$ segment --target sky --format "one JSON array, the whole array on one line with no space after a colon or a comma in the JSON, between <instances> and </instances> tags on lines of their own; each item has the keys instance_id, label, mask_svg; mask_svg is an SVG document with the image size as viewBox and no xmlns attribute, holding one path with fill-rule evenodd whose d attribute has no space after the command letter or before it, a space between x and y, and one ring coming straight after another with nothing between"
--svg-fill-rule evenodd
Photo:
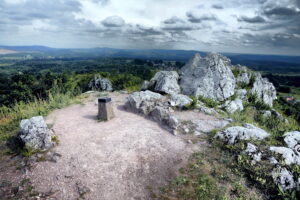
<instances>
[{"instance_id":1,"label":"sky","mask_svg":"<svg viewBox=\"0 0 300 200\"><path fill-rule=\"evenodd\" d=\"M300 0L0 0L0 45L44 45L59 48L82 48L105 47L129 49L177 49L222 52L267 54L300 55Z\"/></svg>"}]
</instances>

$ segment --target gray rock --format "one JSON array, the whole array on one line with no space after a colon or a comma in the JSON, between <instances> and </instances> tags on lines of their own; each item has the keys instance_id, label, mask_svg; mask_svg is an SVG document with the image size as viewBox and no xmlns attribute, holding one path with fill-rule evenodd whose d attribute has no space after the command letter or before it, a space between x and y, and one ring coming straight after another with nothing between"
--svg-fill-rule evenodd
<instances>
[{"instance_id":1,"label":"gray rock","mask_svg":"<svg viewBox=\"0 0 300 200\"><path fill-rule=\"evenodd\" d=\"M169 101L170 105L172 106L181 108L185 106L190 104L192 101L193 100L189 97L185 95L179 94L172 94Z\"/></svg>"},{"instance_id":2,"label":"gray rock","mask_svg":"<svg viewBox=\"0 0 300 200\"><path fill-rule=\"evenodd\" d=\"M235 78L230 68L230 60L222 55L214 53L212 53L203 58L199 54L195 54L191 60L181 69L180 74L181 74L180 85L182 89L182 93L186 95L193 96L202 96L216 100L222 101L228 98L234 94L234 90L236 83Z\"/></svg>"},{"instance_id":3,"label":"gray rock","mask_svg":"<svg viewBox=\"0 0 300 200\"><path fill-rule=\"evenodd\" d=\"M230 144L234 144L235 143L239 140L251 140L249 139L258 140L262 140L270 135L270 134L263 130L250 124L244 124L242 128L241 126L236 126L230 127L222 131L218 132L215 136L215 138L218 138Z\"/></svg>"},{"instance_id":4,"label":"gray rock","mask_svg":"<svg viewBox=\"0 0 300 200\"><path fill-rule=\"evenodd\" d=\"M272 165L274 165L278 164L278 162L274 157L270 157L269 160Z\"/></svg>"},{"instance_id":5,"label":"gray rock","mask_svg":"<svg viewBox=\"0 0 300 200\"><path fill-rule=\"evenodd\" d=\"M146 115L148 115L154 108L159 100L161 100L162 96L162 95L146 90L148 91L135 92L129 96L127 98L125 105L126 108L131 110L135 112L142 113Z\"/></svg>"},{"instance_id":6,"label":"gray rock","mask_svg":"<svg viewBox=\"0 0 300 200\"><path fill-rule=\"evenodd\" d=\"M246 89L239 89L235 91L237 92L236 93L239 99L244 100L247 98L247 93L248 93Z\"/></svg>"},{"instance_id":7,"label":"gray rock","mask_svg":"<svg viewBox=\"0 0 300 200\"><path fill-rule=\"evenodd\" d=\"M272 117L272 112L268 110L264 111L262 111L262 113L263 117L268 118Z\"/></svg>"},{"instance_id":8,"label":"gray rock","mask_svg":"<svg viewBox=\"0 0 300 200\"><path fill-rule=\"evenodd\" d=\"M246 72L242 72L244 73L240 73L237 77L236 79L237 83L242 83L247 85L251 82L250 81L251 76Z\"/></svg>"},{"instance_id":9,"label":"gray rock","mask_svg":"<svg viewBox=\"0 0 300 200\"><path fill-rule=\"evenodd\" d=\"M254 145L250 143L247 143L247 147L245 151L246 154L251 157L253 162L251 163L253 164L257 162L261 161L262 154L263 153L259 152L258 148Z\"/></svg>"},{"instance_id":10,"label":"gray rock","mask_svg":"<svg viewBox=\"0 0 300 200\"><path fill-rule=\"evenodd\" d=\"M195 128L195 131L203 133L207 133L215 129L224 128L227 124L228 126L229 122L225 120L207 120L195 119L190 121L195 125L194 130Z\"/></svg>"},{"instance_id":11,"label":"gray rock","mask_svg":"<svg viewBox=\"0 0 300 200\"><path fill-rule=\"evenodd\" d=\"M165 125L166 125L170 128L174 130L175 128L176 130L179 124L179 120L169 112L169 109L164 107L158 106L156 106L150 114L150 116L153 120Z\"/></svg>"},{"instance_id":12,"label":"gray rock","mask_svg":"<svg viewBox=\"0 0 300 200\"><path fill-rule=\"evenodd\" d=\"M293 149L285 147L276 147L272 146L268 149L272 152L276 152L275 153L281 154L281 155L284 159L285 164L289 165L293 164L297 164L300 165L300 156L295 153Z\"/></svg>"},{"instance_id":13,"label":"gray rock","mask_svg":"<svg viewBox=\"0 0 300 200\"><path fill-rule=\"evenodd\" d=\"M226 101L224 105L222 105L228 113L233 113L237 111L241 111L244 110L243 103L241 99L237 98L235 100L231 101Z\"/></svg>"},{"instance_id":14,"label":"gray rock","mask_svg":"<svg viewBox=\"0 0 300 200\"><path fill-rule=\"evenodd\" d=\"M296 131L290 131L292 132L288 132L283 135L285 136L284 140L288 147L294 149L294 151L298 152L300 156L300 132Z\"/></svg>"},{"instance_id":15,"label":"gray rock","mask_svg":"<svg viewBox=\"0 0 300 200\"><path fill-rule=\"evenodd\" d=\"M111 81L105 78L103 78L99 75L97 75L90 81L89 86L89 87L93 89L93 90L102 91L111 91L113 90L112 83L110 82Z\"/></svg>"},{"instance_id":16,"label":"gray rock","mask_svg":"<svg viewBox=\"0 0 300 200\"><path fill-rule=\"evenodd\" d=\"M256 95L258 98L260 100L271 107L273 106L273 101L278 98L277 97L276 94L276 90L273 84L266 79L267 78L262 78L262 77L260 73L256 73L256 79L251 90L251 93Z\"/></svg>"},{"instance_id":17,"label":"gray rock","mask_svg":"<svg viewBox=\"0 0 300 200\"><path fill-rule=\"evenodd\" d=\"M153 87L155 92L157 92L169 94L176 94L180 93L180 88L178 84L179 75L178 74L176 71L159 71L161 72L157 72L153 78L151 79L149 85L148 83L148 87ZM145 84L147 84L146 82Z\"/></svg>"},{"instance_id":18,"label":"gray rock","mask_svg":"<svg viewBox=\"0 0 300 200\"><path fill-rule=\"evenodd\" d=\"M199 109L199 111L209 115L218 116L219 116L219 114L217 110L213 108L209 108L205 106L200 106Z\"/></svg>"},{"instance_id":19,"label":"gray rock","mask_svg":"<svg viewBox=\"0 0 300 200\"><path fill-rule=\"evenodd\" d=\"M169 113L167 109L163 107L159 106L156 106L150 114L150 116L153 120L158 122L162 122L166 119L168 119L169 115Z\"/></svg>"},{"instance_id":20,"label":"gray rock","mask_svg":"<svg viewBox=\"0 0 300 200\"><path fill-rule=\"evenodd\" d=\"M284 191L295 188L296 186L293 176L293 174L285 168L284 168L278 167L280 168L275 168L272 172L272 176L274 181L276 185L280 186Z\"/></svg>"},{"instance_id":21,"label":"gray rock","mask_svg":"<svg viewBox=\"0 0 300 200\"><path fill-rule=\"evenodd\" d=\"M271 109L273 110L268 110L262 111L262 114L264 118L274 118L284 122L288 122L287 119L284 118L281 114L276 111L277 110Z\"/></svg>"},{"instance_id":22,"label":"gray rock","mask_svg":"<svg viewBox=\"0 0 300 200\"><path fill-rule=\"evenodd\" d=\"M179 125L179 121L175 116L171 115L169 115L168 120L168 126L172 129L176 130L177 129Z\"/></svg>"},{"instance_id":23,"label":"gray rock","mask_svg":"<svg viewBox=\"0 0 300 200\"><path fill-rule=\"evenodd\" d=\"M150 82L146 80L147 81L144 81L141 87L141 90L144 91L149 89L151 85L151 83Z\"/></svg>"},{"instance_id":24,"label":"gray rock","mask_svg":"<svg viewBox=\"0 0 300 200\"><path fill-rule=\"evenodd\" d=\"M27 147L31 148L35 150L46 150L52 147L53 145L52 141L51 140L52 133L48 128L42 116L37 116L29 119L25 119L20 122L20 131L18 135L18 136L25 145Z\"/></svg>"}]
</instances>

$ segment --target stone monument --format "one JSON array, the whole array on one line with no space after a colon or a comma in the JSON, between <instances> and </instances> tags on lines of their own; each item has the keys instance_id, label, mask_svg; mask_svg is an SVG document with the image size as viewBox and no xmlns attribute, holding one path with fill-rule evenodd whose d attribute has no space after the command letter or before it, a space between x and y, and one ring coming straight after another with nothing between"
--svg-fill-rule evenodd
<instances>
[{"instance_id":1,"label":"stone monument","mask_svg":"<svg viewBox=\"0 0 300 200\"><path fill-rule=\"evenodd\" d=\"M113 106L111 98L107 97L103 97L98 99L98 119L102 121L107 121L113 118L114 117Z\"/></svg>"}]
</instances>

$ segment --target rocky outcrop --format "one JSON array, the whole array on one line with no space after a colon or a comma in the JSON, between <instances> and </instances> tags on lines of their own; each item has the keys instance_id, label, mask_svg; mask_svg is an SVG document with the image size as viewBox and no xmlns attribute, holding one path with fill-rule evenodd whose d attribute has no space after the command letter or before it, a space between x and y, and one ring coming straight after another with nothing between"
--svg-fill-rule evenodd
<instances>
[{"instance_id":1,"label":"rocky outcrop","mask_svg":"<svg viewBox=\"0 0 300 200\"><path fill-rule=\"evenodd\" d=\"M259 152L258 147L257 147L251 143L247 143L247 148L245 149L245 153L252 158L252 164L256 164L254 163L261 161L262 154L263 153Z\"/></svg>"},{"instance_id":2,"label":"rocky outcrop","mask_svg":"<svg viewBox=\"0 0 300 200\"><path fill-rule=\"evenodd\" d=\"M271 146L269 149L270 151L281 155L284 160L285 164L287 165L296 164L300 165L300 156L296 154L293 150L293 149L285 147L279 147Z\"/></svg>"},{"instance_id":3,"label":"rocky outcrop","mask_svg":"<svg viewBox=\"0 0 300 200\"><path fill-rule=\"evenodd\" d=\"M276 185L280 186L284 191L295 188L296 186L296 184L293 178L293 174L285 168L278 167L280 168L275 168L272 172L272 176L274 181Z\"/></svg>"},{"instance_id":4,"label":"rocky outcrop","mask_svg":"<svg viewBox=\"0 0 300 200\"><path fill-rule=\"evenodd\" d=\"M172 94L170 98L169 102L171 106L176 107L183 108L185 106L190 104L193 100L189 97L185 95L179 94Z\"/></svg>"},{"instance_id":5,"label":"rocky outcrop","mask_svg":"<svg viewBox=\"0 0 300 200\"><path fill-rule=\"evenodd\" d=\"M151 82L144 82L142 88L144 90L146 89L153 90L153 91L165 94L176 94L180 93L180 88L178 84L179 75L178 74L176 71L159 71L161 72L157 72L154 77L149 81Z\"/></svg>"},{"instance_id":6,"label":"rocky outcrop","mask_svg":"<svg viewBox=\"0 0 300 200\"><path fill-rule=\"evenodd\" d=\"M243 72L239 74L236 79L237 83L241 83L247 85L250 83L250 78L251 78L249 74L247 72Z\"/></svg>"},{"instance_id":7,"label":"rocky outcrop","mask_svg":"<svg viewBox=\"0 0 300 200\"><path fill-rule=\"evenodd\" d=\"M247 96L247 92L248 93L246 89L238 89L237 91L236 89L236 94L238 98L242 100L246 100Z\"/></svg>"},{"instance_id":8,"label":"rocky outcrop","mask_svg":"<svg viewBox=\"0 0 300 200\"><path fill-rule=\"evenodd\" d=\"M96 76L90 81L89 86L91 88L94 90L101 91L112 91L113 89L112 84L109 79L103 78L102 77L98 75L99 76Z\"/></svg>"},{"instance_id":9,"label":"rocky outcrop","mask_svg":"<svg viewBox=\"0 0 300 200\"><path fill-rule=\"evenodd\" d=\"M255 81L251 90L251 93L257 96L258 99L271 107L273 106L273 101L277 98L276 94L276 90L273 84L266 79L267 78L262 78L261 74L260 73L256 73L256 76Z\"/></svg>"},{"instance_id":10,"label":"rocky outcrop","mask_svg":"<svg viewBox=\"0 0 300 200\"><path fill-rule=\"evenodd\" d=\"M227 101L221 106L229 113L233 113L237 111L241 111L245 109L244 108L242 100L238 98L234 99L236 100L231 101Z\"/></svg>"},{"instance_id":11,"label":"rocky outcrop","mask_svg":"<svg viewBox=\"0 0 300 200\"><path fill-rule=\"evenodd\" d=\"M298 131L290 131L292 132L288 132L283 135L285 136L284 140L288 147L294 149L294 151L295 151L300 154L300 132Z\"/></svg>"},{"instance_id":12,"label":"rocky outcrop","mask_svg":"<svg viewBox=\"0 0 300 200\"><path fill-rule=\"evenodd\" d=\"M223 128L230 123L226 120L208 120L200 119L196 119L191 121L194 124L194 128L196 132L204 133L208 133L213 130Z\"/></svg>"},{"instance_id":13,"label":"rocky outcrop","mask_svg":"<svg viewBox=\"0 0 300 200\"><path fill-rule=\"evenodd\" d=\"M170 113L168 109L161 106L156 106L150 114L150 116L153 120L163 124L166 125L173 130L176 130L179 124L179 122L177 118Z\"/></svg>"},{"instance_id":14,"label":"rocky outcrop","mask_svg":"<svg viewBox=\"0 0 300 200\"><path fill-rule=\"evenodd\" d=\"M285 136L284 140L288 147L278 147L272 146L268 149L271 151L281 155L286 165L295 164L300 165L300 132L296 131L291 131L293 132L288 132L283 135Z\"/></svg>"},{"instance_id":15,"label":"rocky outcrop","mask_svg":"<svg viewBox=\"0 0 300 200\"><path fill-rule=\"evenodd\" d=\"M202 58L199 54L195 54L193 58L180 70L181 77L180 84L183 94L191 96L201 96L209 98L220 101L224 101L225 100L234 94L234 90L236 83L235 78L230 68L230 60L222 55L214 53L212 53Z\"/></svg>"},{"instance_id":16,"label":"rocky outcrop","mask_svg":"<svg viewBox=\"0 0 300 200\"><path fill-rule=\"evenodd\" d=\"M25 147L30 148L34 150L46 150L52 147L54 145L53 144L51 140L52 133L48 128L42 116L37 116L29 119L25 119L20 122L20 131L18 135L18 136L23 143L24 143Z\"/></svg>"},{"instance_id":17,"label":"rocky outcrop","mask_svg":"<svg viewBox=\"0 0 300 200\"><path fill-rule=\"evenodd\" d=\"M244 124L242 128L241 126L236 126L230 127L222 131L218 132L215 136L215 137L227 142L229 144L233 144L240 140L251 140L249 139L258 140L262 140L270 135L268 133L262 129L258 128L251 124Z\"/></svg>"},{"instance_id":18,"label":"rocky outcrop","mask_svg":"<svg viewBox=\"0 0 300 200\"><path fill-rule=\"evenodd\" d=\"M131 110L135 112L141 113L147 115L153 110L159 100L162 99L162 95L146 90L148 91L135 92L129 96L127 98L125 105L126 108Z\"/></svg>"}]
</instances>

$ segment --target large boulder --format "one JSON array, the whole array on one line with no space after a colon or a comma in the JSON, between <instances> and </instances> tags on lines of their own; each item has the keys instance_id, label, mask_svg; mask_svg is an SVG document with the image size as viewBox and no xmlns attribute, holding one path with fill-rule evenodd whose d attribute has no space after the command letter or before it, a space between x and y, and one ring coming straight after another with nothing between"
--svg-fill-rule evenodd
<instances>
[{"instance_id":1,"label":"large boulder","mask_svg":"<svg viewBox=\"0 0 300 200\"><path fill-rule=\"evenodd\" d=\"M236 83L235 78L230 68L230 60L222 55L214 53L212 53L202 58L199 54L195 54L191 60L180 70L181 77L180 82L181 89L183 94L187 95L196 96L201 96L209 98L220 101L223 101L233 95Z\"/></svg>"},{"instance_id":2,"label":"large boulder","mask_svg":"<svg viewBox=\"0 0 300 200\"><path fill-rule=\"evenodd\" d=\"M276 90L273 84L266 79L267 78L262 78L261 74L260 73L256 73L256 76L255 81L251 90L251 93L257 96L258 99L271 107L273 106L273 101L277 98L276 94Z\"/></svg>"},{"instance_id":3,"label":"large boulder","mask_svg":"<svg viewBox=\"0 0 300 200\"><path fill-rule=\"evenodd\" d=\"M142 113L146 115L148 115L154 108L159 100L162 99L162 95L158 94L160 93L155 93L151 91L147 90L148 91L135 92L127 97L127 102L126 100L125 106L126 108L131 110L135 112Z\"/></svg>"},{"instance_id":4,"label":"large boulder","mask_svg":"<svg viewBox=\"0 0 300 200\"><path fill-rule=\"evenodd\" d=\"M93 90L102 91L112 91L113 89L112 84L109 79L103 78L99 75L98 76L96 75L89 83L89 87L93 89Z\"/></svg>"},{"instance_id":5,"label":"large boulder","mask_svg":"<svg viewBox=\"0 0 300 200\"><path fill-rule=\"evenodd\" d=\"M53 145L52 140L51 142L52 131L48 129L48 128L42 116L37 116L29 119L25 119L20 122L20 131L18 135L19 139L24 143L25 147L30 148L34 150L46 150L52 147Z\"/></svg>"},{"instance_id":6,"label":"large boulder","mask_svg":"<svg viewBox=\"0 0 300 200\"><path fill-rule=\"evenodd\" d=\"M249 124L244 124L243 127L239 126L236 126L230 127L222 131L218 132L215 136L215 137L227 142L229 144L233 144L240 140L262 140L270 135L270 134L265 131L264 130L254 126L255 125Z\"/></svg>"},{"instance_id":7,"label":"large boulder","mask_svg":"<svg viewBox=\"0 0 300 200\"><path fill-rule=\"evenodd\" d=\"M171 106L176 107L183 108L185 106L190 104L193 100L189 97L185 95L179 94L172 94L170 98L169 102Z\"/></svg>"},{"instance_id":8,"label":"large boulder","mask_svg":"<svg viewBox=\"0 0 300 200\"><path fill-rule=\"evenodd\" d=\"M166 125L173 130L177 129L179 122L177 118L170 113L169 109L166 108L161 106L157 106L151 111L150 116L153 120L158 122L164 125Z\"/></svg>"},{"instance_id":9,"label":"large boulder","mask_svg":"<svg viewBox=\"0 0 300 200\"><path fill-rule=\"evenodd\" d=\"M176 71L159 71L161 72L157 72L154 77L149 81L151 82L146 82L146 81L143 83L142 90L148 89L157 92L165 94L176 94L180 93L180 88L178 84L179 75L178 74Z\"/></svg>"}]
</instances>

